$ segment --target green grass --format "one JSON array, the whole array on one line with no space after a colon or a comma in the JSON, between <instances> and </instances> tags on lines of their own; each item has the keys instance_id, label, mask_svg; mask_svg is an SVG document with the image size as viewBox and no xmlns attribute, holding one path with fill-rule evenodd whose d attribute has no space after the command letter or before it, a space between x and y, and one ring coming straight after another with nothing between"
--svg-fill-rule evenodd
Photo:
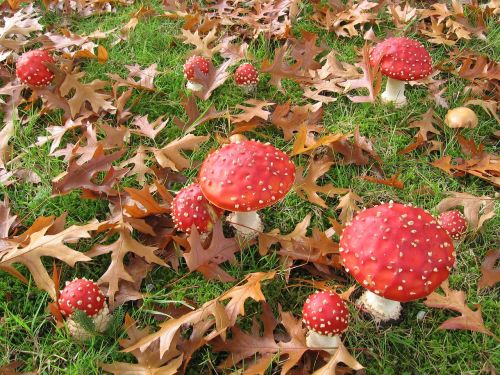
<instances>
[{"instance_id":1,"label":"green grass","mask_svg":"<svg viewBox=\"0 0 500 375\"><path fill-rule=\"evenodd\" d=\"M450 191L462 191L477 195L495 195L494 187L474 177L452 178L428 163L438 156L424 156L420 150L407 156L396 154L413 140L414 130L408 128L409 120L425 112L433 104L427 100L425 88L408 88L409 105L402 110L379 104L356 104L343 97L325 107L324 126L331 132L351 132L358 124L362 135L370 137L384 162L382 168L388 176L399 171L406 188L398 190L357 179L370 167L333 166L321 182L352 189L370 206L382 200L396 199L431 209ZM371 374L479 374L485 365L500 368L499 343L487 335L464 331L441 331L436 328L454 312L427 309L421 301L405 304L403 319L396 325L380 328L351 308L352 322L344 343ZM0 273L0 364L19 359L25 363L24 371L37 370L42 374L99 374L99 362L132 361L132 356L119 352L117 340L97 338L83 346L71 340L64 330L57 330L45 308L49 300L47 294L36 289L33 284L25 285L4 273ZM127 74L124 65L137 63L143 67L157 62L159 74L155 80L158 90L153 93L141 93L141 98L133 108L134 114L148 115L151 121L162 115L168 118L185 117L179 95L185 91L182 65L190 48L177 39L181 22L156 17L141 20L127 41L111 47L112 37L102 42L109 52L109 61L102 65L94 61L84 61L82 68L87 74L86 79L106 78L107 73ZM57 197L51 197L51 180L67 168L62 160L48 156L48 146L28 147L46 133L45 128L60 121L56 113L41 117L34 112L28 114L28 124L17 123L13 154L25 153L13 167L35 169L43 180L38 186L22 183L0 188L0 197L9 195L13 210L27 227L39 216L68 214L68 223L84 223L95 217L104 221L108 212L107 201L82 200L77 192ZM155 324L151 312L159 301L192 301L198 305L218 296L233 285L206 280L198 273L186 275L187 269L182 262L178 272L165 268L155 268L142 283L150 295L140 308L129 303L123 308L142 324ZM451 288L465 290L471 304L480 304L486 326L499 337L499 288L476 292L483 255L498 243L499 218L488 222L477 237L468 239L458 247L457 267L450 277ZM300 199L295 193L290 193L281 203L262 212L266 230L277 228L286 234L309 213L313 213L313 224L325 230L328 226L327 216L336 217L337 198L326 198L329 209L324 210ZM263 288L267 300L276 311L278 305L298 316L304 300L313 288L288 286L282 272ZM69 20L71 31L81 34L120 27L140 5L133 5L111 14L85 19L73 17ZM237 255L238 265L224 265L224 269L240 281L249 272L279 269L279 259L274 253L260 258L256 247ZM339 39L306 20L294 24L294 33L302 29L319 33L323 41L340 52L340 59L351 63L357 60L356 51L364 45L362 38ZM268 85L268 77L263 76L258 88L256 98L282 103L289 99L295 104L306 104L298 85L285 81L283 94ZM221 112L241 103L247 98L229 79L207 102L197 102L203 110L212 104ZM495 145L490 133L499 125L480 109L475 108L480 118L479 127L466 131L465 135L484 145L487 151L494 151ZM499 39L500 26L492 24L486 41L474 39L458 46L482 52L497 60L500 54ZM109 258L101 255L90 264L79 264L73 269L63 267L63 280L81 276L97 279L107 268ZM196 353L189 367L191 374L209 373L221 358L206 346ZM445 96L452 107L461 106L466 98L461 94L465 82L443 74L449 80ZM266 58L272 58L276 44L257 38L250 47L258 66ZM222 119L207 123L196 130L197 135L228 131L229 125ZM446 144L446 154L460 156L460 149L451 130L445 129L440 139ZM156 146L162 146L182 134L172 123L156 138ZM284 141L277 130L265 130L276 146L288 152L293 144ZM445 59L451 48L429 45L435 62ZM216 143L213 139L191 156L199 162ZM247 325L259 311L258 305L249 303L243 324ZM59 25L64 19L48 12L42 20L46 24ZM292 271L292 277L311 278L302 268ZM385 35L386 23L375 29L379 36ZM197 175L195 169L183 171L190 179ZM416 317L420 311L428 312L421 322ZM126 185L138 186L134 179L126 179ZM443 118L447 110L436 108L438 115ZM299 157L294 160L303 165L306 159ZM427 188L427 194L415 193L422 188ZM85 251L90 244L85 243L78 247ZM137 146L140 140L134 139L132 145Z\"/></svg>"}]
</instances>

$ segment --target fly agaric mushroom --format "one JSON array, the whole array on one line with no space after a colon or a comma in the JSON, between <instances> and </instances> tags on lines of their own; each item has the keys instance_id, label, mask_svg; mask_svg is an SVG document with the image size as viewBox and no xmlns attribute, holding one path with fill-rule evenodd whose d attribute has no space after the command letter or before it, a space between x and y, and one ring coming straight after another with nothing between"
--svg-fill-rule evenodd
<instances>
[{"instance_id":1,"label":"fly agaric mushroom","mask_svg":"<svg viewBox=\"0 0 500 375\"><path fill-rule=\"evenodd\" d=\"M244 140L224 145L207 157L200 168L199 177L200 185L203 195L214 205L228 211L234 212L227 218L242 236L250 237L263 229L262 221L256 211L274 204L285 196L292 186L295 178L295 166L286 154L269 144L251 140Z\"/></svg>"},{"instance_id":2,"label":"fly agaric mushroom","mask_svg":"<svg viewBox=\"0 0 500 375\"><path fill-rule=\"evenodd\" d=\"M420 42L412 39L401 37L389 38L375 46L370 53L370 62L373 67L379 64L382 74L388 77L386 88L382 95L382 102L394 102L396 106L404 106L407 102L404 92L405 81L418 80L429 76L432 70L432 61L428 52Z\"/></svg>"},{"instance_id":3,"label":"fly agaric mushroom","mask_svg":"<svg viewBox=\"0 0 500 375\"><path fill-rule=\"evenodd\" d=\"M460 107L449 110L447 113L444 120L446 125L451 128L475 128L478 123L478 118L474 111L467 107Z\"/></svg>"},{"instance_id":4,"label":"fly agaric mushroom","mask_svg":"<svg viewBox=\"0 0 500 375\"><path fill-rule=\"evenodd\" d=\"M256 86L259 81L259 77L258 72L252 64L248 63L244 63L237 68L235 72L235 81L237 85L241 88L248 94L254 91Z\"/></svg>"},{"instance_id":5,"label":"fly agaric mushroom","mask_svg":"<svg viewBox=\"0 0 500 375\"><path fill-rule=\"evenodd\" d=\"M209 60L204 57L200 56L191 56L186 62L183 67L183 72L185 77L188 81L186 86L189 90L196 91L200 91L204 88L202 85L193 81L196 75L195 73L197 69L200 72L205 75L207 75L209 71Z\"/></svg>"},{"instance_id":6,"label":"fly agaric mushroom","mask_svg":"<svg viewBox=\"0 0 500 375\"><path fill-rule=\"evenodd\" d=\"M52 82L54 75L47 67L44 63L55 63L53 57L45 50L33 50L25 53L19 58L16 64L16 74L22 83L37 87L47 86Z\"/></svg>"},{"instance_id":7,"label":"fly agaric mushroom","mask_svg":"<svg viewBox=\"0 0 500 375\"><path fill-rule=\"evenodd\" d=\"M213 206L203 195L199 184L194 183L181 189L174 198L171 205L172 215L176 228L181 231L189 233L191 230L192 225L195 225L199 232L205 233L211 231L214 223L221 215L222 217L223 210Z\"/></svg>"},{"instance_id":8,"label":"fly agaric mushroom","mask_svg":"<svg viewBox=\"0 0 500 375\"><path fill-rule=\"evenodd\" d=\"M80 341L86 340L91 337L91 333L87 331L76 321L72 317L73 313L76 309L84 312L87 316L91 318L97 332L103 332L107 327L110 317L109 310L106 302L106 298L100 290L98 285L91 280L80 278L67 283L61 292L58 302L59 308L63 316L66 317L66 322L71 336Z\"/></svg>"},{"instance_id":9,"label":"fly agaric mushroom","mask_svg":"<svg viewBox=\"0 0 500 375\"><path fill-rule=\"evenodd\" d=\"M441 213L437 219L439 224L448 234L451 238L455 240L459 240L463 238L466 232L467 228L467 222L463 214L458 210L452 210Z\"/></svg>"},{"instance_id":10,"label":"fly agaric mushroom","mask_svg":"<svg viewBox=\"0 0 500 375\"><path fill-rule=\"evenodd\" d=\"M326 291L317 291L309 296L304 304L302 313L304 322L308 330L306 341L308 347L322 349L333 354L338 347L340 340L339 335L347 330L349 318L349 312L345 303L338 294Z\"/></svg>"},{"instance_id":11,"label":"fly agaric mushroom","mask_svg":"<svg viewBox=\"0 0 500 375\"><path fill-rule=\"evenodd\" d=\"M339 253L345 269L362 285L368 289L356 303L373 315L376 321L386 321L400 318L401 303L422 298L428 295L447 279L454 263L455 253L451 238L430 214L423 209L391 202L362 211L347 225L341 236Z\"/></svg>"}]
</instances>

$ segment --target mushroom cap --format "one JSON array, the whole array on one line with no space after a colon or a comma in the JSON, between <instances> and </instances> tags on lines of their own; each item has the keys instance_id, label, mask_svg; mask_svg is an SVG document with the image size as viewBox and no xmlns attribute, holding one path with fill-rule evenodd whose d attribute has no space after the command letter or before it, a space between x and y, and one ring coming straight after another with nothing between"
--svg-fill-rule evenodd
<instances>
[{"instance_id":1,"label":"mushroom cap","mask_svg":"<svg viewBox=\"0 0 500 375\"><path fill-rule=\"evenodd\" d=\"M206 158L200 169L199 176L200 185L204 196L214 205L226 210L242 212L253 211L272 205L286 195L292 186L295 178L295 166L286 154L268 143L250 140L223 145L220 149L213 152Z\"/></svg>"},{"instance_id":2,"label":"mushroom cap","mask_svg":"<svg viewBox=\"0 0 500 375\"><path fill-rule=\"evenodd\" d=\"M105 296L100 290L98 285L91 280L88 280L84 278L79 278L67 283L61 292L58 302L61 313L66 316L70 316L75 308L83 311L90 317L95 315L101 311L105 304Z\"/></svg>"},{"instance_id":3,"label":"mushroom cap","mask_svg":"<svg viewBox=\"0 0 500 375\"><path fill-rule=\"evenodd\" d=\"M248 63L244 63L237 68L235 72L235 81L237 85L242 86L252 86L257 84L259 80L258 72L252 64Z\"/></svg>"},{"instance_id":4,"label":"mushroom cap","mask_svg":"<svg viewBox=\"0 0 500 375\"><path fill-rule=\"evenodd\" d=\"M347 225L341 236L339 253L345 269L365 288L382 297L395 301L404 302L425 297L447 279L455 258L454 248L451 238L430 214L421 208L390 202L362 211Z\"/></svg>"},{"instance_id":5,"label":"mushroom cap","mask_svg":"<svg viewBox=\"0 0 500 375\"><path fill-rule=\"evenodd\" d=\"M172 211L172 216L176 228L181 231L189 233L193 224L201 232L209 232L212 228L215 221L223 214L223 210L213 206L203 195L199 184L194 183L181 189L174 198L171 205Z\"/></svg>"},{"instance_id":6,"label":"mushroom cap","mask_svg":"<svg viewBox=\"0 0 500 375\"><path fill-rule=\"evenodd\" d=\"M458 107L448 111L445 117L445 122L448 127L453 128L475 128L478 123L478 118L474 111L467 107Z\"/></svg>"},{"instance_id":7,"label":"mushroom cap","mask_svg":"<svg viewBox=\"0 0 500 375\"><path fill-rule=\"evenodd\" d=\"M338 294L326 291L317 291L308 297L304 304L302 313L303 317L303 321L306 325L308 329L313 331L321 335L329 336L339 334L347 330L349 319L349 312L345 303Z\"/></svg>"},{"instance_id":8,"label":"mushroom cap","mask_svg":"<svg viewBox=\"0 0 500 375\"><path fill-rule=\"evenodd\" d=\"M432 70L432 59L425 47L419 42L413 39L400 37L389 38L382 42L377 44L370 52L370 62L373 67L378 61L382 73L390 78L402 81L407 81L418 80L429 76Z\"/></svg>"},{"instance_id":9,"label":"mushroom cap","mask_svg":"<svg viewBox=\"0 0 500 375\"><path fill-rule=\"evenodd\" d=\"M451 211L446 211L440 214L437 220L440 226L445 229L448 234L451 238L455 240L459 240L465 235L467 228L467 222L463 214L458 210L449 210Z\"/></svg>"},{"instance_id":10,"label":"mushroom cap","mask_svg":"<svg viewBox=\"0 0 500 375\"><path fill-rule=\"evenodd\" d=\"M16 64L16 74L22 83L37 87L46 86L51 83L55 75L48 69L44 63L55 63L55 61L51 55L45 50L32 50L21 55Z\"/></svg>"},{"instance_id":11,"label":"mushroom cap","mask_svg":"<svg viewBox=\"0 0 500 375\"><path fill-rule=\"evenodd\" d=\"M195 78L195 66L204 74L208 74L209 70L209 60L204 57L195 55L188 58L183 67L183 71L185 78L190 81Z\"/></svg>"}]
</instances>

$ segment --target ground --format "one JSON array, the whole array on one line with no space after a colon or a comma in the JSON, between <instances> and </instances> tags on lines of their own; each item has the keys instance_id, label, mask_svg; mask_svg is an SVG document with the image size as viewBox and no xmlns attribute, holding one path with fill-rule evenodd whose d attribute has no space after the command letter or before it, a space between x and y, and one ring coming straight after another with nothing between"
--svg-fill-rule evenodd
<instances>
[{"instance_id":1,"label":"ground","mask_svg":"<svg viewBox=\"0 0 500 375\"><path fill-rule=\"evenodd\" d=\"M420 152L407 155L396 154L412 141L415 132L408 128L409 120L425 112L434 104L427 100L425 88L414 87L408 90L409 105L403 109L377 103L352 103L345 97L325 106L324 123L329 132L352 132L358 125L362 134L370 138L384 162L383 169L389 176L399 171L406 186L401 190L357 179L367 167L333 166L321 182L351 189L363 197L365 206L392 199L415 204L431 210L444 198L447 191L461 191L476 195L495 196L494 187L475 177L453 178L429 164L432 158ZM370 374L478 374L488 368L500 368L498 342L492 337L476 332L438 330L439 325L454 313L448 310L428 309L421 300L405 304L403 319L395 325L379 327L361 314L355 314L343 342ZM32 284L25 285L5 273L0 273L0 364L18 359L23 361L25 371L37 371L41 374L101 374L99 364L115 361L132 361L132 356L120 352L117 340L99 337L84 345L74 342L64 330L58 330L45 309L50 297ZM111 39L102 41L109 53L109 60L104 64L89 60L82 64L88 79L105 78L107 73L125 74L125 64L136 63L143 67L157 62L160 73L155 81L157 91L142 94L133 112L154 119L161 115L171 118L186 116L178 100L186 87L181 67L190 48L178 40L181 21L158 17L141 20L127 41L111 46ZM42 179L40 184L21 183L0 188L0 197L9 196L13 212L17 213L28 227L38 216L68 214L68 223L86 223L93 218L104 219L107 212L107 202L81 199L77 190L65 196L51 196L53 178L66 170L66 162L48 155L48 146L30 147L38 137L46 134L45 128L57 120L57 116L39 117L34 111L28 123L15 125L14 152L25 152L15 166L35 170ZM182 263L178 272L165 268L155 268L144 281L143 290L149 293L140 307L128 305L121 307L142 324L154 324L151 310L159 303L187 300L201 304L219 295L233 284L205 280L199 272L186 275L186 268ZM480 276L480 264L486 252L498 244L498 217L486 223L480 234L465 241L457 250L457 265L450 278L450 287L465 291L470 304L480 304L486 326L499 337L499 289L495 288L478 293L477 282ZM292 282L286 283L276 255L260 256L254 246L237 255L238 263L222 267L239 281L248 273L277 269L280 275L264 286L267 302L276 310L278 305L299 317L304 298L314 289L306 286L294 286L296 278L312 278L301 267L292 271ZM313 213L313 223L323 229L329 228L327 217L337 217L338 198L327 198L328 209L323 210L291 193L274 207L261 211L266 231L276 228L287 234L309 213ZM140 5L136 4L105 15L83 19L76 16L66 19L53 13L46 13L41 21L56 28L67 23L73 32L80 34L120 27ZM341 39L320 29L308 20L294 24L293 31L305 30L317 32L329 46L341 52L339 59L352 63L357 59L356 50L364 45L362 37ZM281 103L291 99L293 104L306 104L300 89L294 82L285 81L284 92L279 92L268 84L268 76L262 75L256 95L258 99ZM205 109L212 104L219 110L232 108L247 98L230 80L207 101L198 103ZM490 134L499 125L481 109L475 108L480 120L477 128L467 130L465 134L491 152L495 146ZM500 27L492 25L486 40L473 40L460 44L460 48L470 48L498 60ZM80 263L73 269L64 266L62 277L65 281L75 275L98 279L109 263L108 257L99 257L90 264ZM196 353L189 367L189 374L215 373L220 357L205 346ZM450 75L445 95L451 107L461 106L465 98L461 93L465 82ZM275 44L258 37L250 47L258 65L266 58L272 57ZM196 130L197 135L212 134L215 130L227 135L227 123L220 118ZM451 129L445 129L446 154L458 156L460 148ZM181 135L180 131L170 124L155 141L161 146ZM268 130L273 145L290 152L292 143L284 141L276 130ZM434 45L432 52L433 61L441 61L452 48ZM194 160L202 160L216 140L212 140L190 156ZM249 304L246 318L248 322L258 311L258 304ZM196 176L196 169L183 171L190 180ZM83 241L77 248L86 251L92 243ZM436 111L440 118L444 117L446 109L437 107ZM383 37L385 31L380 27L375 33ZM130 179L125 182L137 188L136 181ZM424 319L418 320L417 313L425 311ZM297 163L305 162L299 157Z\"/></svg>"}]
</instances>

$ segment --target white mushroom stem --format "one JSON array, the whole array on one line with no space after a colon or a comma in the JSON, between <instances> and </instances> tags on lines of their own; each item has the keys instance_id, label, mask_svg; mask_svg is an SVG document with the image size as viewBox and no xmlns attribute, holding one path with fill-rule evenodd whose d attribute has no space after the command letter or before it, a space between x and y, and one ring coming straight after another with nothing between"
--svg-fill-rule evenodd
<instances>
[{"instance_id":1,"label":"white mushroom stem","mask_svg":"<svg viewBox=\"0 0 500 375\"><path fill-rule=\"evenodd\" d=\"M393 102L398 108L407 104L406 98L404 94L405 86L405 81L396 80L388 77L386 88L381 97L383 102L386 103Z\"/></svg>"},{"instance_id":2,"label":"white mushroom stem","mask_svg":"<svg viewBox=\"0 0 500 375\"><path fill-rule=\"evenodd\" d=\"M400 315L402 307L400 302L395 301L391 300L381 297L376 294L369 291L366 291L355 304L363 306L364 310L371 314L376 322L380 322L398 319Z\"/></svg>"},{"instance_id":3,"label":"white mushroom stem","mask_svg":"<svg viewBox=\"0 0 500 375\"><path fill-rule=\"evenodd\" d=\"M77 321L73 320L71 316L65 321L71 336L78 341L84 341L88 340L92 337L92 333L85 330ZM105 304L103 308L94 316L92 318L95 328L96 332L104 332L107 328L110 321L111 316L107 304Z\"/></svg>"},{"instance_id":4,"label":"white mushroom stem","mask_svg":"<svg viewBox=\"0 0 500 375\"><path fill-rule=\"evenodd\" d=\"M203 87L201 84L192 81L188 81L186 87L188 89L192 91L202 91Z\"/></svg>"},{"instance_id":5,"label":"white mushroom stem","mask_svg":"<svg viewBox=\"0 0 500 375\"><path fill-rule=\"evenodd\" d=\"M246 238L250 238L255 237L263 230L263 224L261 219L257 212L258 211L250 211L246 212L233 212L228 216L228 220L232 226L236 229L238 233L242 235Z\"/></svg>"},{"instance_id":6,"label":"white mushroom stem","mask_svg":"<svg viewBox=\"0 0 500 375\"><path fill-rule=\"evenodd\" d=\"M341 341L339 335L331 335L333 336L322 335L312 330L307 333L306 338L306 343L308 348L314 349L323 350L331 354L334 354L338 347Z\"/></svg>"}]
</instances>

